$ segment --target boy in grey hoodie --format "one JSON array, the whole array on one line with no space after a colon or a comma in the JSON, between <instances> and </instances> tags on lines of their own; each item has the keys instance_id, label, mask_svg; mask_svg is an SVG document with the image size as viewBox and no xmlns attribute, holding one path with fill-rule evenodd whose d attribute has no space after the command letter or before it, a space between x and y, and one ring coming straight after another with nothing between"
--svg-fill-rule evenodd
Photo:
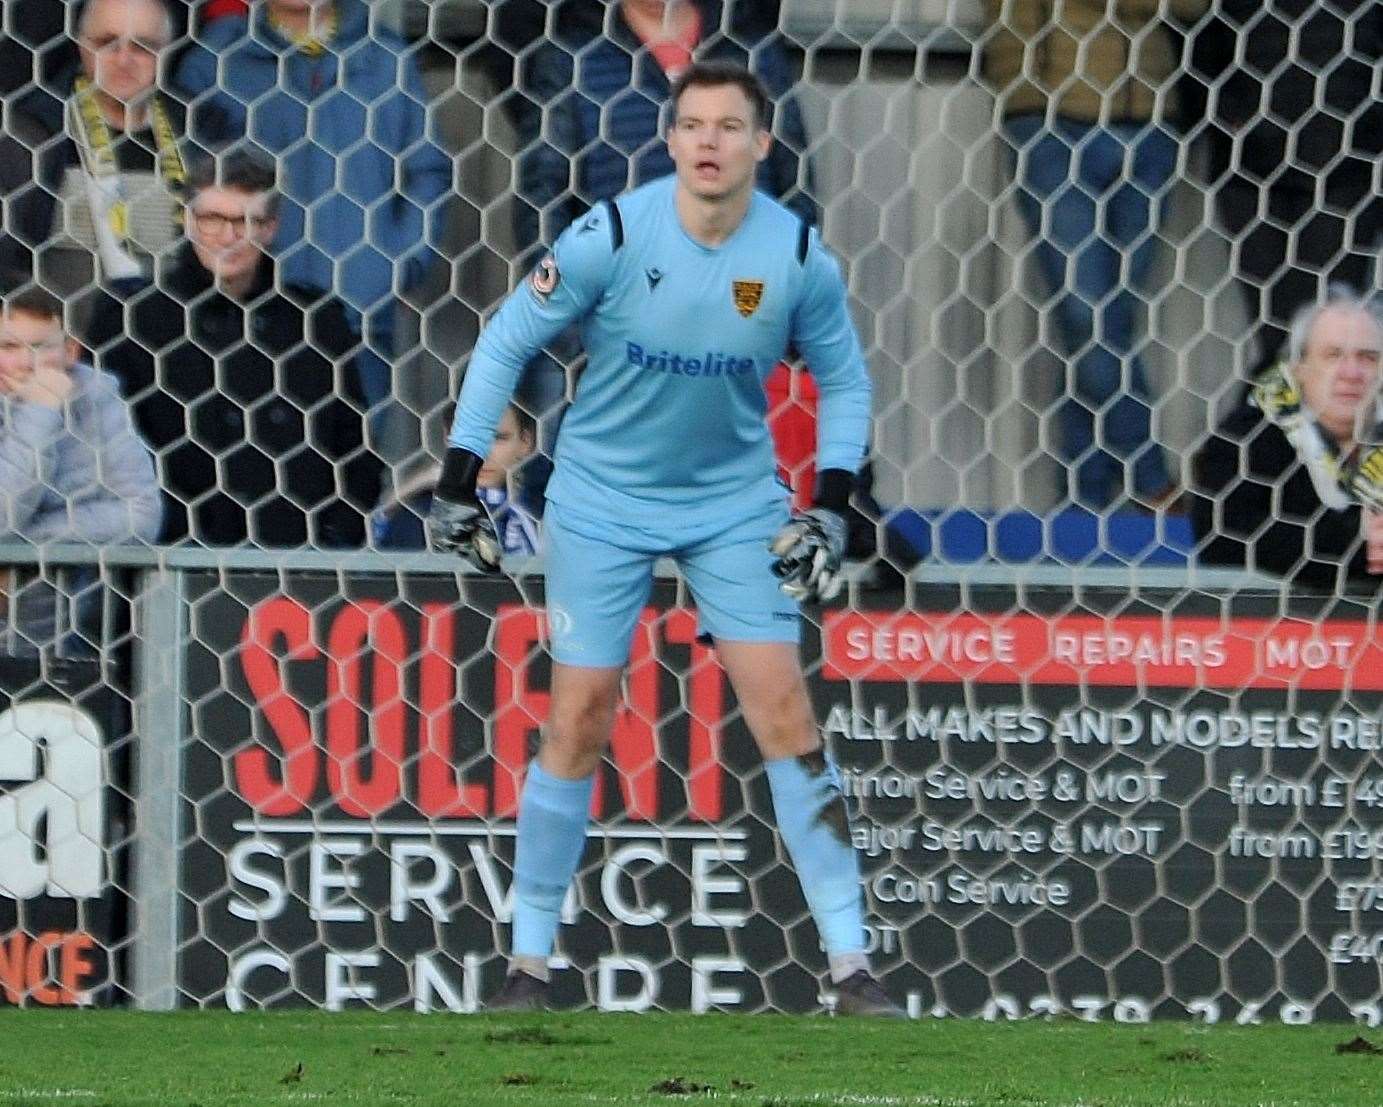
<instances>
[{"instance_id":1,"label":"boy in grey hoodie","mask_svg":"<svg viewBox=\"0 0 1383 1107\"><path fill-rule=\"evenodd\" d=\"M152 458L135 432L114 378L78 361L78 345L63 331L61 303L48 292L32 287L5 297L0 314L0 543L84 543L98 546L139 540L152 541L159 531L161 505ZM5 618L7 641L0 642L0 649L29 652L49 644L56 628L57 594L50 583L40 579L8 591Z\"/></svg>"}]
</instances>

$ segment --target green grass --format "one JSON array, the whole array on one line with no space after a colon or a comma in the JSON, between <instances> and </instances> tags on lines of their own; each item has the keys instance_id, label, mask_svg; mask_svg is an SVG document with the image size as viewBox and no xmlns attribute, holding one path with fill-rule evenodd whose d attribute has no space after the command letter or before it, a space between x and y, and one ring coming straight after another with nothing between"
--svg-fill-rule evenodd
<instances>
[{"instance_id":1,"label":"green grass","mask_svg":"<svg viewBox=\"0 0 1383 1107\"><path fill-rule=\"evenodd\" d=\"M459 1105L740 1104L756 1107L827 1105L1150 1107L1383 1104L1383 1051L1338 1053L1335 1047L1357 1037L1354 1026L1210 1027L1171 1023L1135 1026L1058 1021L991 1024L952 1020L886 1024L819 1017L626 1015L480 1016L290 1013L259 1015L20 1011L0 1012L0 1104L84 1107L345 1104Z\"/></svg>"}]
</instances>

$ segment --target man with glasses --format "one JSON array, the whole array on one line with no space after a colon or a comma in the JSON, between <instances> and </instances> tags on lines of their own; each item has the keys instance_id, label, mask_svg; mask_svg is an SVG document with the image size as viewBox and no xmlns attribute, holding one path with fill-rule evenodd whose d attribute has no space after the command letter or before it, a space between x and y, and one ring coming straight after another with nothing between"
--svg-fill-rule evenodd
<instances>
[{"instance_id":1,"label":"man with glasses","mask_svg":"<svg viewBox=\"0 0 1383 1107\"><path fill-rule=\"evenodd\" d=\"M160 260L156 287L143 280L117 283L115 292L127 303L103 302L92 327L92 345L101 351L102 364L120 377L135 409L138 426L156 451L167 502L165 541L191 540L204 545L353 546L363 543L367 516L377 496L378 464L365 450L361 396L355 363L348 352L353 343L341 304L317 290L278 280L269 248L278 229L278 202L273 165L255 154L234 151L193 165L189 175L185 242Z\"/></svg>"},{"instance_id":2,"label":"man with glasses","mask_svg":"<svg viewBox=\"0 0 1383 1107\"><path fill-rule=\"evenodd\" d=\"M260 0L244 16L220 19L208 25L178 63L174 82L192 110L192 134L209 148L249 140L278 157L286 194L277 252L286 278L330 291L344 301L352 327L364 344L357 358L369 403L383 406L391 394L399 295L416 289L440 258L433 249L444 220L444 202L452 187L453 163L433 139L427 118L428 93L416 55L402 38L371 18L372 5L358 0Z\"/></svg>"},{"instance_id":3,"label":"man with glasses","mask_svg":"<svg viewBox=\"0 0 1383 1107\"><path fill-rule=\"evenodd\" d=\"M96 279L107 281L150 274L154 257L178 239L181 194L186 178L182 107L157 89L159 59L172 38L172 20L163 0L91 0L81 8L75 28L81 62L51 85L38 86L14 104L0 148L0 192L6 197L6 220L0 243L0 266L32 275L64 297L85 289Z\"/></svg>"},{"instance_id":4,"label":"man with glasses","mask_svg":"<svg viewBox=\"0 0 1383 1107\"><path fill-rule=\"evenodd\" d=\"M62 303L50 294L31 286L5 296L0 313L0 543L89 543L96 546L156 538L161 510L154 471L145 445L138 440L115 381L78 359L78 345L64 332ZM49 578L0 569L5 581L0 593L0 650L30 654L51 644L58 624L58 594ZM95 593L68 580L63 585L78 606Z\"/></svg>"}]
</instances>

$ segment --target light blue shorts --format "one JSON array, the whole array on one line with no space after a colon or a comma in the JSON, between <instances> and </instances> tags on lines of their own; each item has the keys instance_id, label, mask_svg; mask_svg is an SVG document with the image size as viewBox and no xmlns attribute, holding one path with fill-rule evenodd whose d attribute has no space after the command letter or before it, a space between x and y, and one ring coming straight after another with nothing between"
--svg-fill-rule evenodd
<instances>
[{"instance_id":1,"label":"light blue shorts","mask_svg":"<svg viewBox=\"0 0 1383 1107\"><path fill-rule=\"evenodd\" d=\"M562 664L591 667L619 667L627 662L633 632L649 597L654 566L659 556L674 559L696 602L701 631L718 640L797 643L800 638L800 615L797 603L783 594L772 571L768 543L788 519L787 501L769 511L759 510L751 517L724 518L694 527L671 524L654 528L599 521L563 505L549 502L543 524L547 613L552 657Z\"/></svg>"}]
</instances>

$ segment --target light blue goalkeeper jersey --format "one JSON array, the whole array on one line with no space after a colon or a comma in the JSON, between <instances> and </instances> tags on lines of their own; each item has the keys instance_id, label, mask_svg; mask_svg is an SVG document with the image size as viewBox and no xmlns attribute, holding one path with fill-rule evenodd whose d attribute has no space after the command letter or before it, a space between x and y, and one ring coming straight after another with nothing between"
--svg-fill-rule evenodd
<instances>
[{"instance_id":1,"label":"light blue goalkeeper jersey","mask_svg":"<svg viewBox=\"0 0 1383 1107\"><path fill-rule=\"evenodd\" d=\"M756 191L742 225L719 247L701 246L684 231L674 207L675 178L670 175L596 207L572 224L521 287L512 293L483 330L467 370L448 441L483 457L523 368L533 355L568 325L580 319L587 362L561 428L548 499L586 515L632 524L694 524L783 502L767 418L764 380L791 346L801 354L820 387L817 467L857 471L863 457L870 417L870 383L836 263L797 215Z\"/></svg>"}]
</instances>

